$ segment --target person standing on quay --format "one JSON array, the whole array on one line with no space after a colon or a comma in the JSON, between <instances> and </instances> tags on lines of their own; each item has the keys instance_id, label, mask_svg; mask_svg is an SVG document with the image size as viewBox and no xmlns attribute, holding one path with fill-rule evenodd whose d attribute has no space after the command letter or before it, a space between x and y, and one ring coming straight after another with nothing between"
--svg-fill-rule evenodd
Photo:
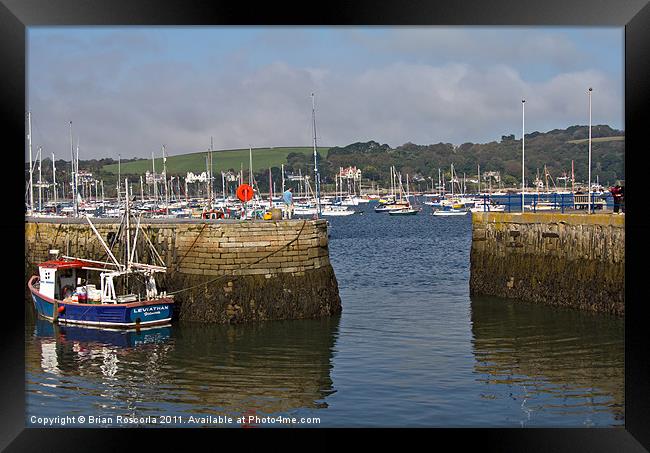
<instances>
[{"instance_id":1,"label":"person standing on quay","mask_svg":"<svg viewBox=\"0 0 650 453\"><path fill-rule=\"evenodd\" d=\"M609 189L612 194L614 205L614 213L618 214L620 209L622 205L624 194L623 188L618 183L613 187ZM624 212L624 208L623 206L622 212Z\"/></svg>"},{"instance_id":2,"label":"person standing on quay","mask_svg":"<svg viewBox=\"0 0 650 453\"><path fill-rule=\"evenodd\" d=\"M293 208L293 196L291 190L293 189L289 188L283 193L283 200L286 206L286 211L285 209L287 219L291 219L292 218Z\"/></svg>"}]
</instances>

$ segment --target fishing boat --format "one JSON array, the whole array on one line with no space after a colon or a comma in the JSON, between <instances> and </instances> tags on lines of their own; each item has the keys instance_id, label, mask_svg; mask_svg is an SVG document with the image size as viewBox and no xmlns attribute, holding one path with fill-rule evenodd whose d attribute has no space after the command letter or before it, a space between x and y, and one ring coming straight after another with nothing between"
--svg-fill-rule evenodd
<instances>
[{"instance_id":1,"label":"fishing boat","mask_svg":"<svg viewBox=\"0 0 650 453\"><path fill-rule=\"evenodd\" d=\"M86 219L111 261L105 262L66 256L58 257L58 250L51 250L52 259L39 264L39 274L31 277L28 284L37 314L41 317L54 322L94 327L124 329L167 324L172 320L174 297L158 291L154 274L166 272L165 264L140 225L141 215L137 220L137 225L132 233L128 196L123 221L122 234L112 240L112 244L123 244L124 262L120 263L88 217ZM149 245L151 255L159 261L160 265L139 263L135 259L137 236L143 237ZM117 288L122 290L118 295Z\"/></svg>"}]
</instances>

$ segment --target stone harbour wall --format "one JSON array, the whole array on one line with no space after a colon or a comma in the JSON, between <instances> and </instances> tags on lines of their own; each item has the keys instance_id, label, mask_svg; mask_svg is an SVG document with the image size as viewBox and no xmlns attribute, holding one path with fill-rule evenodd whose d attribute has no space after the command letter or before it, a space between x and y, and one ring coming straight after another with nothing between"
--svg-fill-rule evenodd
<instances>
[{"instance_id":1,"label":"stone harbour wall","mask_svg":"<svg viewBox=\"0 0 650 453\"><path fill-rule=\"evenodd\" d=\"M311 318L332 315L342 311L336 278L329 260L327 226L324 220L241 221L148 220L141 225L148 239L153 243L169 270L162 280L161 288L171 293L179 291L175 296L176 314L179 320L205 322L232 323L263 320ZM108 260L101 244L86 221L77 219L48 220L29 218L25 224L25 251L26 279L37 271L37 264L47 259L49 250L58 249L60 254L96 260ZM119 224L110 219L93 219L93 223L105 241L118 232ZM137 253L140 262L155 263L144 238L140 237Z\"/></svg>"},{"instance_id":2,"label":"stone harbour wall","mask_svg":"<svg viewBox=\"0 0 650 453\"><path fill-rule=\"evenodd\" d=\"M512 213L472 213L472 242L470 258L470 293L513 298L552 305L621 315L625 313L624 296L625 239L624 216L608 214Z\"/></svg>"}]
</instances>

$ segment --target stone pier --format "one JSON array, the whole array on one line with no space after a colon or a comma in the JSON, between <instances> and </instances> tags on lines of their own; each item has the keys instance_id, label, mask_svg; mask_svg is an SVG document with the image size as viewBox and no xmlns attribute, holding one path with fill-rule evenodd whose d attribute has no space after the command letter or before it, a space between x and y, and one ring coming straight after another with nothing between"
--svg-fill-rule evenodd
<instances>
[{"instance_id":1,"label":"stone pier","mask_svg":"<svg viewBox=\"0 0 650 453\"><path fill-rule=\"evenodd\" d=\"M336 278L329 260L327 226L324 220L242 221L160 220L150 219L141 225L148 238L155 246L168 268L160 288L176 294L176 317L182 321L229 323L268 320L315 318L333 315L342 311ZM58 249L60 254L96 260L106 259L104 249L86 221L78 219L49 220L28 218L25 224L25 259L26 279L37 272L36 265L47 259L49 249ZM93 219L93 223L105 241L118 232L119 224L110 219ZM138 256L141 262L154 262L143 240L139 242Z\"/></svg>"},{"instance_id":2,"label":"stone pier","mask_svg":"<svg viewBox=\"0 0 650 453\"><path fill-rule=\"evenodd\" d=\"M472 243L470 259L470 293L513 298L552 305L621 315L625 313L624 295L625 239L624 216L609 214L511 213L472 213Z\"/></svg>"}]
</instances>

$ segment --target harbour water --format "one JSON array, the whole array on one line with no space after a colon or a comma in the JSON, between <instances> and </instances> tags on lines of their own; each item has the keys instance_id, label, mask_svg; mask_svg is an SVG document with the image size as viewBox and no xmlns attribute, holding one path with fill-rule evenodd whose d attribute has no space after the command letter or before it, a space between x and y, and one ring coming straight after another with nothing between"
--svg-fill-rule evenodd
<instances>
[{"instance_id":1,"label":"harbour water","mask_svg":"<svg viewBox=\"0 0 650 453\"><path fill-rule=\"evenodd\" d=\"M354 207L363 214L331 218L330 257L338 280L343 309L340 317L318 320L279 321L245 325L176 324L172 326L127 333L65 327L35 319L31 303L26 300L26 425L43 427L42 417L76 416L71 426L240 426L236 417L259 417L247 426L470 427L602 427L624 426L624 318L469 295L469 252L471 244L471 216L437 217L427 208L416 216L393 216L373 212L371 204ZM277 416L299 420L291 424L270 421ZM231 417L232 423L217 417Z\"/></svg>"}]
</instances>

